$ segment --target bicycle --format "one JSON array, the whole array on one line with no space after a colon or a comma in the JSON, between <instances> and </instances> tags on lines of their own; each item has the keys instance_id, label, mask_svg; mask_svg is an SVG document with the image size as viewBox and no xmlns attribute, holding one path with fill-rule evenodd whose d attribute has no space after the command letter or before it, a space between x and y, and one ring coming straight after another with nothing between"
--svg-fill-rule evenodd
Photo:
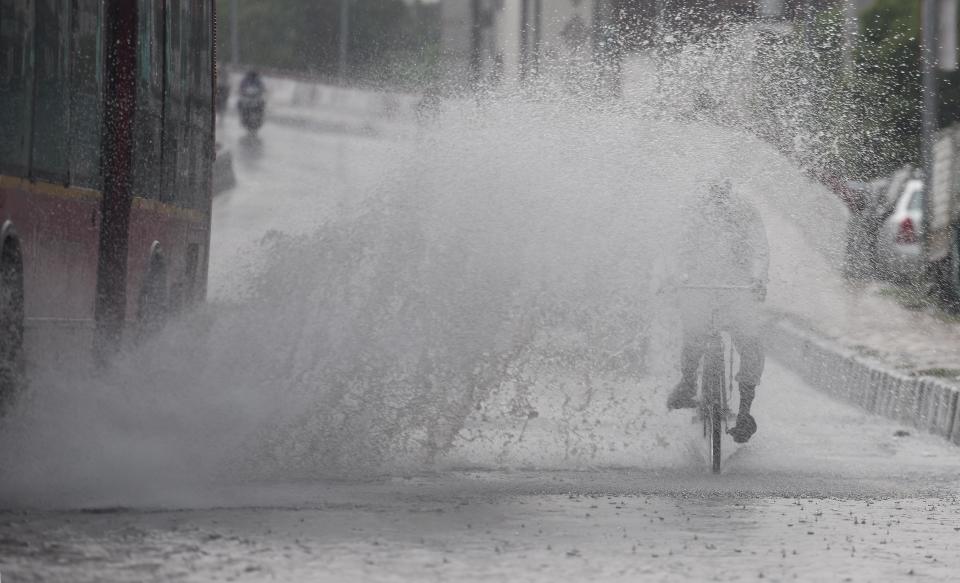
<instances>
[{"instance_id":1,"label":"bicycle","mask_svg":"<svg viewBox=\"0 0 960 583\"><path fill-rule=\"evenodd\" d=\"M697 418L703 423L704 435L710 449L711 467L714 474L721 473L721 441L724 433L729 433L728 420L732 413L728 406L729 397L733 389L733 361L734 349L729 334L725 332L722 320L722 301L713 293L711 313L706 337L707 341L698 372L697 388L700 397L697 409ZM716 292L749 292L753 289L749 286L727 285L681 285L680 289Z\"/></svg>"}]
</instances>

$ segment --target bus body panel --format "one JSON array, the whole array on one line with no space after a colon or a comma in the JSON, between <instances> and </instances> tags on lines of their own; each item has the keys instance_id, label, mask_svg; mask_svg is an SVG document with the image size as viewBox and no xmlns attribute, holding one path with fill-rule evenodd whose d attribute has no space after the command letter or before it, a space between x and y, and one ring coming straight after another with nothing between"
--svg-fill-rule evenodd
<instances>
[{"instance_id":1,"label":"bus body panel","mask_svg":"<svg viewBox=\"0 0 960 583\"><path fill-rule=\"evenodd\" d=\"M204 298L208 267L214 115L213 103L215 44L214 0L0 0L5 26L0 33L0 223L11 221L21 246L24 278L25 346L29 366L66 357L68 352L90 356L97 319L97 290L103 276L126 272L124 279L106 291L122 299L118 314L124 342L136 336L142 291L152 252L159 248L166 266L165 288L173 311ZM131 109L110 118L117 111L108 80L116 77L118 65L123 78L136 77L122 96ZM98 265L111 250L102 235L107 232L125 247L119 271L105 272ZM110 155L125 135L132 137L128 156ZM109 39L118 33L126 40L115 48L124 55L108 57ZM56 115L45 115L34 106L57 102ZM131 177L116 183L105 179L118 173ZM127 224L118 234L109 224ZM39 91L40 101L26 99ZM103 189L112 188L109 202Z\"/></svg>"},{"instance_id":2,"label":"bus body panel","mask_svg":"<svg viewBox=\"0 0 960 583\"><path fill-rule=\"evenodd\" d=\"M93 311L96 283L96 267L99 244L100 196L98 192L79 188L68 188L44 182L34 182L5 176L0 178L0 222L11 221L22 248L23 258L26 357L29 366L45 366L76 353L77 346L89 346L94 328Z\"/></svg>"},{"instance_id":3,"label":"bus body panel","mask_svg":"<svg viewBox=\"0 0 960 583\"><path fill-rule=\"evenodd\" d=\"M54 194L32 191L24 188L0 186L0 215L4 221L10 220L16 229L23 251L25 288L38 292L25 296L26 318L31 319L92 319L98 242L99 212L99 198L97 193L69 192Z\"/></svg>"},{"instance_id":4,"label":"bus body panel","mask_svg":"<svg viewBox=\"0 0 960 583\"><path fill-rule=\"evenodd\" d=\"M128 264L128 282L127 305L128 328L134 326L139 309L140 295L150 264L151 253L154 243L158 243L166 268L166 285L172 312L177 312L182 307L203 299L202 292L207 271L206 262L206 248L209 243L209 233L206 215L201 213L164 205L157 205L146 199L135 199L131 213Z\"/></svg>"}]
</instances>

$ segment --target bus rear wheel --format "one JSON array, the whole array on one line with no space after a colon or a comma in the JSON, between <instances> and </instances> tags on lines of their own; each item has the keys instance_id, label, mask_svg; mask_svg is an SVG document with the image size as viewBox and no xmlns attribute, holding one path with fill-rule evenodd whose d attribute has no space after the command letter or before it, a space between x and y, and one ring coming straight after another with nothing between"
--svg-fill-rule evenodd
<instances>
[{"instance_id":1,"label":"bus rear wheel","mask_svg":"<svg viewBox=\"0 0 960 583\"><path fill-rule=\"evenodd\" d=\"M0 416L8 413L25 382L24 343L24 289L22 255L18 241L8 226L2 240L0 250Z\"/></svg>"}]
</instances>

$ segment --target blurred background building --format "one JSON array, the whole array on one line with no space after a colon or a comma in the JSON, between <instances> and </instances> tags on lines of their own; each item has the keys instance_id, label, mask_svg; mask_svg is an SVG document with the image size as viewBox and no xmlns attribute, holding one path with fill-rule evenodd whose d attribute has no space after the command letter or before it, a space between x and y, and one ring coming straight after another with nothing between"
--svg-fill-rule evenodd
<instances>
[{"instance_id":1,"label":"blurred background building","mask_svg":"<svg viewBox=\"0 0 960 583\"><path fill-rule=\"evenodd\" d=\"M655 44L658 32L680 33L713 28L724 23L743 22L761 19L777 21L809 21L827 9L846 9L850 20L848 27L852 35L856 28L856 15L876 0L441 0L441 71L451 86L464 89L521 85L546 71L556 71L561 66L571 71L584 70L587 64L594 66L595 77L609 87L616 89L620 53Z\"/></svg>"},{"instance_id":2,"label":"blurred background building","mask_svg":"<svg viewBox=\"0 0 960 583\"><path fill-rule=\"evenodd\" d=\"M441 49L443 69L452 85L461 88L509 86L529 80L545 69L560 66L573 70L593 62L601 55L612 49L614 13L618 0L442 0Z\"/></svg>"},{"instance_id":3,"label":"blurred background building","mask_svg":"<svg viewBox=\"0 0 960 583\"><path fill-rule=\"evenodd\" d=\"M441 81L460 89L521 84L562 66L572 72L587 70L596 65L592 76L615 87L617 64L621 53L642 49L656 42L657 32L707 31L723 23L762 19L773 21L810 21L828 9L847 9L850 35L856 30L856 15L875 4L885 4L890 0L344 0L317 2L313 0L218 0L220 18L219 53L234 69L250 66L291 72L353 84L403 86L411 89Z\"/></svg>"}]
</instances>

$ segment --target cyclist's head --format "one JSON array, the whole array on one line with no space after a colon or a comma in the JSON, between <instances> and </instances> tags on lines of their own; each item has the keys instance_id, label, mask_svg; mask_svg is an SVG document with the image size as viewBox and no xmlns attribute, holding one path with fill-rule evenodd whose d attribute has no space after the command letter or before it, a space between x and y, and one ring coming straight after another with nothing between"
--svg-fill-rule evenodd
<instances>
[{"instance_id":1,"label":"cyclist's head","mask_svg":"<svg viewBox=\"0 0 960 583\"><path fill-rule=\"evenodd\" d=\"M720 105L717 99L704 89L698 93L694 99L694 107L697 112L704 113L711 113L716 112Z\"/></svg>"},{"instance_id":2,"label":"cyclist's head","mask_svg":"<svg viewBox=\"0 0 960 583\"><path fill-rule=\"evenodd\" d=\"M730 201L732 197L732 185L729 179L711 181L707 187L706 198L708 202L720 206L726 206Z\"/></svg>"}]
</instances>

